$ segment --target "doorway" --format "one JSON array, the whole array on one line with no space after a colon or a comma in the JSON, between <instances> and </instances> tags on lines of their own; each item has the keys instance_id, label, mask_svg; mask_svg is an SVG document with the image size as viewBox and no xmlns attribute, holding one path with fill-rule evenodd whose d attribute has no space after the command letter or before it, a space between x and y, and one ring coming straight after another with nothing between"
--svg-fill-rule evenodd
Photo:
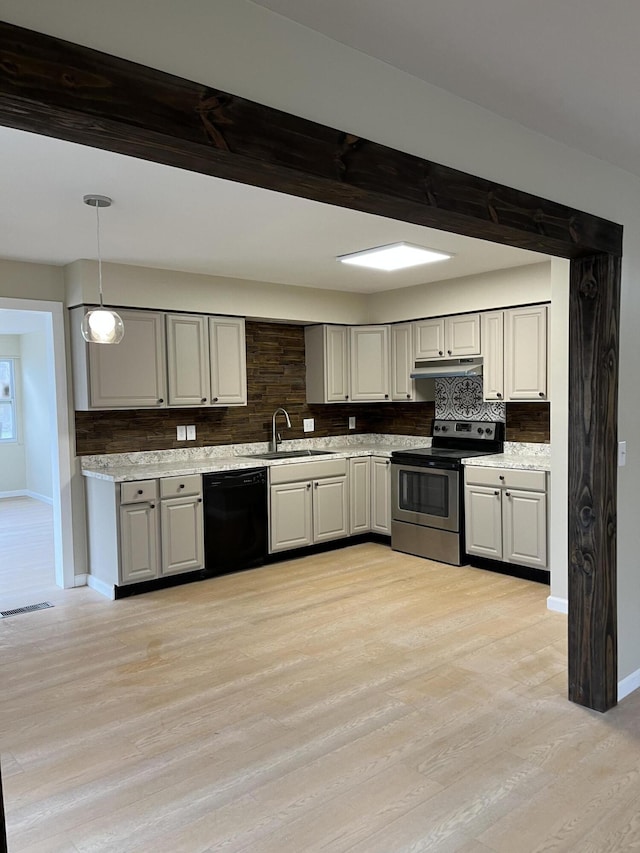
<instances>
[{"instance_id":1,"label":"doorway","mask_svg":"<svg viewBox=\"0 0 640 853\"><path fill-rule=\"evenodd\" d=\"M12 511L18 511L23 525L28 502L33 501L41 555L50 547L53 567L51 583L60 588L69 588L76 585L71 517L71 491L72 459L70 443L70 422L68 406L63 307L61 303L43 301L0 298L0 311L2 334L22 340L20 361L30 364L30 372L20 371L16 383L18 395L29 404L22 407L22 422L18 424L16 446L23 448L24 460L17 459L17 465L24 464L23 486L16 488L18 481L0 486L0 493L9 498L25 497L27 501L14 505ZM48 518L46 511L35 512L38 502L51 507ZM42 536L48 536L50 546L43 545Z\"/></svg>"}]
</instances>

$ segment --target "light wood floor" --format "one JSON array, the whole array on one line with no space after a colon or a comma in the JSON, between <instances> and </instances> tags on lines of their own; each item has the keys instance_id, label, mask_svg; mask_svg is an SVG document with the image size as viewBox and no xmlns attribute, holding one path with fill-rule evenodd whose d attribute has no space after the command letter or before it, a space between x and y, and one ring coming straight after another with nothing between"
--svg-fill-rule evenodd
<instances>
[{"instance_id":1,"label":"light wood floor","mask_svg":"<svg viewBox=\"0 0 640 853\"><path fill-rule=\"evenodd\" d=\"M640 697L632 696L604 716L566 702L565 617L545 610L546 587L478 570L443 566L367 544L111 603L87 588L67 591L52 609L0 620L0 751L4 776L10 853L136 853L140 851L290 853L322 850L340 853L579 851L583 853L636 850L640 844Z\"/></svg>"}]
</instances>

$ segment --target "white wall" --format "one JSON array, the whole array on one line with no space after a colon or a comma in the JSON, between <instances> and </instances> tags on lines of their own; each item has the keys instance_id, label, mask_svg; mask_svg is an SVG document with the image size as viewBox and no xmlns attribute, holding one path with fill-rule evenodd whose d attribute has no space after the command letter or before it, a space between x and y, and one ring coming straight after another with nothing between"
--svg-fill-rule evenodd
<instances>
[{"instance_id":1,"label":"white wall","mask_svg":"<svg viewBox=\"0 0 640 853\"><path fill-rule=\"evenodd\" d=\"M52 366L49 359L50 346L46 330L20 335L20 345L22 361L23 425L26 471L26 488L32 496L52 502L53 495L52 474L52 438L55 434L52 406L53 400Z\"/></svg>"},{"instance_id":2,"label":"white wall","mask_svg":"<svg viewBox=\"0 0 640 853\"><path fill-rule=\"evenodd\" d=\"M16 335L0 335L0 356L16 358L15 372L16 390L16 415L19 432L17 442L0 442L0 495L8 495L15 492L23 493L26 488L26 472L25 451L22 427L23 423L21 381L20 337Z\"/></svg>"},{"instance_id":3,"label":"white wall","mask_svg":"<svg viewBox=\"0 0 640 853\"><path fill-rule=\"evenodd\" d=\"M243 0L184 0L179 5L171 0L113 0L108 5L95 0L52 0L48 3L26 4L21 0L1 0L2 19L48 33L178 74L381 143L623 223L625 230L622 297L620 407L621 438L628 440L628 462L619 477L618 550L619 556L619 677L624 678L640 668L640 574L637 570L637 555L640 551L637 484L640 473L640 400L636 391L640 346L640 289L635 285L640 276L640 179L595 158L582 154L328 39Z\"/></svg>"}]
</instances>

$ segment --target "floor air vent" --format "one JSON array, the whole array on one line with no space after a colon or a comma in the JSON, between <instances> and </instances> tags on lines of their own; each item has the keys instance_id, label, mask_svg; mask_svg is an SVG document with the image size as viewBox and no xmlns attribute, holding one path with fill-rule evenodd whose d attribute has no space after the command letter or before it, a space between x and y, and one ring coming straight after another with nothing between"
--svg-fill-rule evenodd
<instances>
[{"instance_id":1,"label":"floor air vent","mask_svg":"<svg viewBox=\"0 0 640 853\"><path fill-rule=\"evenodd\" d=\"M27 613L55 606L49 602L44 602L36 604L5 611L0 611L0 618L4 618L19 614Z\"/></svg>"}]
</instances>

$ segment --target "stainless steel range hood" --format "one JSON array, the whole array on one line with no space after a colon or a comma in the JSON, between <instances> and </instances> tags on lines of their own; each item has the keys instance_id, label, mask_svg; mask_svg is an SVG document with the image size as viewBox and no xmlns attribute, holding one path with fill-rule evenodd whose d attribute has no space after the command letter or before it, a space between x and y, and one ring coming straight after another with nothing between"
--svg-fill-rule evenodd
<instances>
[{"instance_id":1,"label":"stainless steel range hood","mask_svg":"<svg viewBox=\"0 0 640 853\"><path fill-rule=\"evenodd\" d=\"M458 377L482 376L483 362L481 357L476 358L469 358L449 359L438 361L416 361L415 366L409 376L413 379L428 379Z\"/></svg>"}]
</instances>

